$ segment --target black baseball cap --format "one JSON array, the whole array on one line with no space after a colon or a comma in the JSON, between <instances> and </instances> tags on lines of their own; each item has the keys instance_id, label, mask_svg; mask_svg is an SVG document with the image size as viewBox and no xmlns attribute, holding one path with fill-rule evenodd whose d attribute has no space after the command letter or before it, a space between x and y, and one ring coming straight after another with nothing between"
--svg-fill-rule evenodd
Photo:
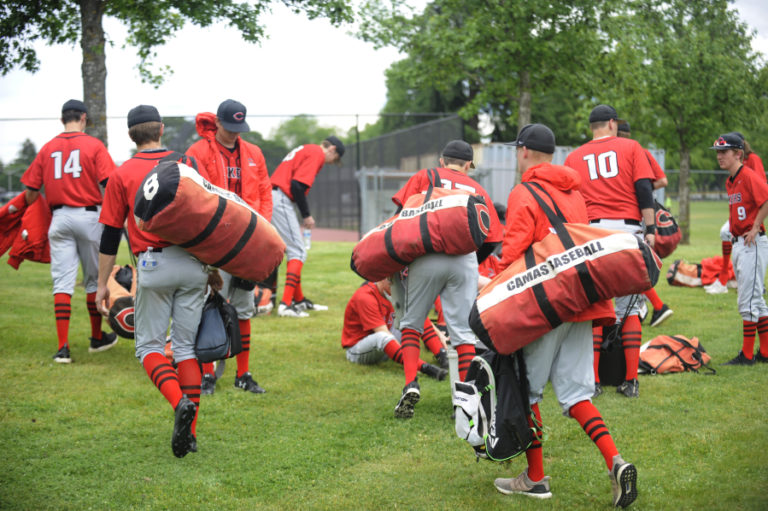
<instances>
[{"instance_id":1,"label":"black baseball cap","mask_svg":"<svg viewBox=\"0 0 768 511\"><path fill-rule=\"evenodd\" d=\"M219 105L217 112L217 117L224 128L229 131L239 133L251 131L246 121L246 107L241 103L231 99L227 99Z\"/></svg>"},{"instance_id":2,"label":"black baseball cap","mask_svg":"<svg viewBox=\"0 0 768 511\"><path fill-rule=\"evenodd\" d=\"M743 150L744 148L744 140L735 133L734 132L730 132L720 135L718 138L710 148L711 149L717 150L738 149Z\"/></svg>"},{"instance_id":3,"label":"black baseball cap","mask_svg":"<svg viewBox=\"0 0 768 511\"><path fill-rule=\"evenodd\" d=\"M342 157L345 151L345 147L341 140L334 135L330 135L324 140L335 146L339 159Z\"/></svg>"},{"instance_id":4,"label":"black baseball cap","mask_svg":"<svg viewBox=\"0 0 768 511\"><path fill-rule=\"evenodd\" d=\"M623 132L630 133L631 132L629 123L625 121L625 122L620 123L618 126L618 130L619 132Z\"/></svg>"},{"instance_id":5,"label":"black baseball cap","mask_svg":"<svg viewBox=\"0 0 768 511\"><path fill-rule=\"evenodd\" d=\"M442 158L446 157L471 162L470 168L475 168L473 161L473 150L471 144L459 139L448 142L442 152Z\"/></svg>"},{"instance_id":6,"label":"black baseball cap","mask_svg":"<svg viewBox=\"0 0 768 511\"><path fill-rule=\"evenodd\" d=\"M619 120L618 115L615 109L608 105L601 104L593 108L590 114L589 119L589 123L606 121L611 120Z\"/></svg>"},{"instance_id":7,"label":"black baseball cap","mask_svg":"<svg viewBox=\"0 0 768 511\"><path fill-rule=\"evenodd\" d=\"M128 129L135 125L147 122L162 122L159 112L154 106L146 105L140 105L130 110L127 117L127 121Z\"/></svg>"},{"instance_id":8,"label":"black baseball cap","mask_svg":"<svg viewBox=\"0 0 768 511\"><path fill-rule=\"evenodd\" d=\"M72 110L81 112L88 113L87 107L82 101L74 99L69 99L62 107L62 113L68 110Z\"/></svg>"},{"instance_id":9,"label":"black baseball cap","mask_svg":"<svg viewBox=\"0 0 768 511\"><path fill-rule=\"evenodd\" d=\"M555 136L551 129L542 124L528 124L521 129L516 140L507 144L519 147L525 147L529 149L549 154L553 154L555 150Z\"/></svg>"}]
</instances>

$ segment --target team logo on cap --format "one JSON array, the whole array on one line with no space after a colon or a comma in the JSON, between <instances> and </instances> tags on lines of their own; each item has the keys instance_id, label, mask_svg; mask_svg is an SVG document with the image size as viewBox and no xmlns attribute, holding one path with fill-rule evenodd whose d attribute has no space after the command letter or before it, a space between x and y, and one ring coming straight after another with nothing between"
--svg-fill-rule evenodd
<instances>
[{"instance_id":1,"label":"team logo on cap","mask_svg":"<svg viewBox=\"0 0 768 511\"><path fill-rule=\"evenodd\" d=\"M245 117L245 114L242 112L237 112L233 114L233 118L237 121L240 122L244 121Z\"/></svg>"},{"instance_id":2,"label":"team logo on cap","mask_svg":"<svg viewBox=\"0 0 768 511\"><path fill-rule=\"evenodd\" d=\"M714 145L717 146L725 146L729 145L728 141L726 141L724 137L720 136L715 142Z\"/></svg>"}]
</instances>

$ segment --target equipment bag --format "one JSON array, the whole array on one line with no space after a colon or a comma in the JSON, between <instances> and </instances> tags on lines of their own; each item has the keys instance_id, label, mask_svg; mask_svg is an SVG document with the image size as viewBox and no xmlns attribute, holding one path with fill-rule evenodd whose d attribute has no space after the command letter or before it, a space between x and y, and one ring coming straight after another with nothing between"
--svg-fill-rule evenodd
<instances>
[{"instance_id":1,"label":"equipment bag","mask_svg":"<svg viewBox=\"0 0 768 511\"><path fill-rule=\"evenodd\" d=\"M639 370L652 374L660 374L690 371L697 372L701 368L705 368L713 374L717 374L715 370L708 365L711 359L704 348L696 337L689 339L681 335L672 336L666 335L660 335L651 340L641 351L640 355Z\"/></svg>"},{"instance_id":2,"label":"equipment bag","mask_svg":"<svg viewBox=\"0 0 768 511\"><path fill-rule=\"evenodd\" d=\"M667 282L672 286L695 287L702 287L702 268L701 264L688 263L682 260L675 260L668 269L666 276Z\"/></svg>"},{"instance_id":3,"label":"equipment bag","mask_svg":"<svg viewBox=\"0 0 768 511\"><path fill-rule=\"evenodd\" d=\"M626 363L621 338L621 323L602 327L603 339L600 349L598 372L601 385L619 386L624 382L626 374Z\"/></svg>"},{"instance_id":4,"label":"equipment bag","mask_svg":"<svg viewBox=\"0 0 768 511\"><path fill-rule=\"evenodd\" d=\"M459 189L445 189L440 187L440 177L437 169L428 169L429 185L426 194L417 193L409 197L400 212L364 235L354 248L350 263L351 269L366 280L376 282L400 270L419 257L431 253L443 253L453 255L464 255L478 250L488 235L490 227L490 215L483 196Z\"/></svg>"},{"instance_id":5,"label":"equipment bag","mask_svg":"<svg viewBox=\"0 0 768 511\"><path fill-rule=\"evenodd\" d=\"M135 334L135 301L137 281L136 269L130 265L120 266L115 264L107 280L107 287L109 291L109 300L107 304L109 308L108 321L113 331L123 338L133 339Z\"/></svg>"},{"instance_id":6,"label":"equipment bag","mask_svg":"<svg viewBox=\"0 0 768 511\"><path fill-rule=\"evenodd\" d=\"M533 442L535 431L528 423L528 417L532 415L528 398L529 391L525 363L522 352L512 356L501 355L488 351L472 359L464 382L455 381L453 403L455 411L455 429L458 436L468 442L473 448L477 457L500 461L504 461L523 453Z\"/></svg>"},{"instance_id":7,"label":"equipment bag","mask_svg":"<svg viewBox=\"0 0 768 511\"><path fill-rule=\"evenodd\" d=\"M213 292L208 296L203 309L195 343L195 352L199 362L206 363L229 358L242 351L242 345L236 311L234 307L230 304L217 292Z\"/></svg>"},{"instance_id":8,"label":"equipment bag","mask_svg":"<svg viewBox=\"0 0 768 511\"><path fill-rule=\"evenodd\" d=\"M662 262L648 245L630 233L602 229L585 224L565 223L564 215L550 197L557 214L549 207L533 189L532 183L523 183L538 202L556 232L531 245L523 257L514 262L493 279L479 294L470 314L470 327L485 345L502 354L512 353L563 323L569 321L594 303L615 297L640 293L653 287L658 279ZM543 188L533 183L547 196Z\"/></svg>"},{"instance_id":9,"label":"equipment bag","mask_svg":"<svg viewBox=\"0 0 768 511\"><path fill-rule=\"evenodd\" d=\"M246 280L257 281L264 279L281 263L285 249L285 244L273 226L234 193L215 186L204 179L197 171L182 163L167 160L161 162L145 176L136 196L134 210L137 226L185 249L204 263L220 268L235 276Z\"/></svg>"},{"instance_id":10,"label":"equipment bag","mask_svg":"<svg viewBox=\"0 0 768 511\"><path fill-rule=\"evenodd\" d=\"M681 240L682 234L678 225L668 209L655 200L655 216L656 232L655 237L654 250L660 258L664 258L672 254Z\"/></svg>"}]
</instances>

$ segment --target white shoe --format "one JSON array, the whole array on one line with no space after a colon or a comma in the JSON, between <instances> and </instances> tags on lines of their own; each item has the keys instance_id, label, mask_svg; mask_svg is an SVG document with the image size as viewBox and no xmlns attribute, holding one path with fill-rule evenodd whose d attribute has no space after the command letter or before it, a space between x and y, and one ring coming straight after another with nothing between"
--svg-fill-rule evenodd
<instances>
[{"instance_id":1,"label":"white shoe","mask_svg":"<svg viewBox=\"0 0 768 511\"><path fill-rule=\"evenodd\" d=\"M310 316L305 312L301 311L297 309L294 305L287 306L281 302L278 307L278 317L296 317L300 318Z\"/></svg>"},{"instance_id":2,"label":"white shoe","mask_svg":"<svg viewBox=\"0 0 768 511\"><path fill-rule=\"evenodd\" d=\"M728 293L728 288L724 285L718 280L716 280L711 284L704 287L706 293L711 294L724 294Z\"/></svg>"},{"instance_id":3,"label":"white shoe","mask_svg":"<svg viewBox=\"0 0 768 511\"><path fill-rule=\"evenodd\" d=\"M273 305L271 301L266 303L266 305L258 305L257 308L256 314L257 316L266 315L270 313L273 309Z\"/></svg>"},{"instance_id":4,"label":"white shoe","mask_svg":"<svg viewBox=\"0 0 768 511\"><path fill-rule=\"evenodd\" d=\"M296 302L295 300L292 305L295 306L297 310L302 311L312 310L315 311L328 311L328 306L313 303L312 301L307 298L305 298L300 301Z\"/></svg>"}]
</instances>

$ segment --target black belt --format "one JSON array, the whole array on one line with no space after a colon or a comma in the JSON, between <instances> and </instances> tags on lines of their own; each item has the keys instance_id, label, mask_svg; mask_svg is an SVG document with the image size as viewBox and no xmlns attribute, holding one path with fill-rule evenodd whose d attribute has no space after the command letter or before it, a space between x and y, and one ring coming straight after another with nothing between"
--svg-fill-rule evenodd
<instances>
[{"instance_id":1,"label":"black belt","mask_svg":"<svg viewBox=\"0 0 768 511\"><path fill-rule=\"evenodd\" d=\"M604 219L607 220L611 220L622 221L627 225L641 226L641 222L637 220L631 219ZM602 220L592 220L588 223L593 224L595 224L600 222Z\"/></svg>"},{"instance_id":2,"label":"black belt","mask_svg":"<svg viewBox=\"0 0 768 511\"><path fill-rule=\"evenodd\" d=\"M733 236L732 241L733 242L735 242L740 239L744 239L744 236ZM760 232L759 231L758 236L764 236L767 234L764 232Z\"/></svg>"},{"instance_id":3,"label":"black belt","mask_svg":"<svg viewBox=\"0 0 768 511\"><path fill-rule=\"evenodd\" d=\"M273 185L272 188L272 190L276 190L279 189L279 186Z\"/></svg>"},{"instance_id":4,"label":"black belt","mask_svg":"<svg viewBox=\"0 0 768 511\"><path fill-rule=\"evenodd\" d=\"M99 210L97 205L92 205L94 206L74 207L69 207L72 209L76 209L83 208L87 211L95 212ZM53 211L61 208L65 206L60 204L61 205L57 205L51 206L51 210Z\"/></svg>"},{"instance_id":5,"label":"black belt","mask_svg":"<svg viewBox=\"0 0 768 511\"><path fill-rule=\"evenodd\" d=\"M143 252L147 252L156 253L161 253L163 250L163 248L148 248L148 249Z\"/></svg>"}]
</instances>

